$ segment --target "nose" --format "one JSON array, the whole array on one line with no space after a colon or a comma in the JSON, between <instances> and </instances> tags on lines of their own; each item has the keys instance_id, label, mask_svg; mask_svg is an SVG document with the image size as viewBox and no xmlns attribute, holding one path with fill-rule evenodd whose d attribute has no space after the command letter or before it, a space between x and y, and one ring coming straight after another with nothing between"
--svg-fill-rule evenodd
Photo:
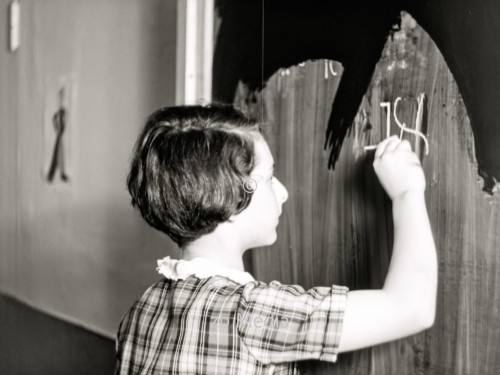
<instances>
[{"instance_id":1,"label":"nose","mask_svg":"<svg viewBox=\"0 0 500 375\"><path fill-rule=\"evenodd\" d=\"M276 178L274 178L275 182L275 192L277 197L281 204L287 201L288 197L288 192L284 185Z\"/></svg>"}]
</instances>

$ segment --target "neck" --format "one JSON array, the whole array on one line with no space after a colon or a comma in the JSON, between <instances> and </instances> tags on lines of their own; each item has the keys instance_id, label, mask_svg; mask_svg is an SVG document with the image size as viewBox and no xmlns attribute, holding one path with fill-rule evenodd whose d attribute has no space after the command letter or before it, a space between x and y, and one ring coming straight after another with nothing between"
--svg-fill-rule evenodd
<instances>
[{"instance_id":1,"label":"neck","mask_svg":"<svg viewBox=\"0 0 500 375\"><path fill-rule=\"evenodd\" d=\"M225 235L224 236L218 235L217 230L216 232L208 234L185 246L182 250L182 260L190 260L199 257L205 258L229 268L234 268L243 272L244 270L242 255L246 249L242 249L237 246L237 242L233 241Z\"/></svg>"}]
</instances>

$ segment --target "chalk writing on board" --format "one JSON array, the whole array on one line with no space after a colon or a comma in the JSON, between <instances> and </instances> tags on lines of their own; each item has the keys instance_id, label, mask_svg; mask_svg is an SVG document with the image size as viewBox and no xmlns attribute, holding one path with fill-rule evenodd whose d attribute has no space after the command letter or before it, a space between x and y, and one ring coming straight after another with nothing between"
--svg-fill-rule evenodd
<instances>
[{"instance_id":1,"label":"chalk writing on board","mask_svg":"<svg viewBox=\"0 0 500 375\"><path fill-rule=\"evenodd\" d=\"M397 115L397 108L399 103L402 99L400 96L396 98L392 107L393 109L392 116L400 130L399 133L399 139L402 139L404 132L416 135L416 148L418 148L418 138L422 139L425 145L425 154L428 155L429 151L429 144L426 136L421 132L423 119L424 104L426 100L426 96L425 93L420 93L417 99L418 107L415 122L415 130L407 127L406 123L400 121ZM386 109L386 138L390 138L391 124L391 102L381 102L380 106ZM364 146L364 150L371 150L376 149L377 145Z\"/></svg>"}]
</instances>

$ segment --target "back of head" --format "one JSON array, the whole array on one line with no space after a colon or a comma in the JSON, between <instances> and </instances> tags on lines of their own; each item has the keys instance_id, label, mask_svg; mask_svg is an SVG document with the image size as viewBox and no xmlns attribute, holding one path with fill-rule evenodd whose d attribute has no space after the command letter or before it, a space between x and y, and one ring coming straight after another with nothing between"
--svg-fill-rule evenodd
<instances>
[{"instance_id":1,"label":"back of head","mask_svg":"<svg viewBox=\"0 0 500 375\"><path fill-rule=\"evenodd\" d=\"M218 224L227 220L247 207L251 199L251 194L242 186L254 167L254 139L260 132L259 124L247 118L231 106L210 105L212 106L188 106L166 107L154 112L148 119L135 147L130 171L127 182L133 205L139 209L143 217L150 225L166 234L181 247L214 230Z\"/></svg>"}]
</instances>

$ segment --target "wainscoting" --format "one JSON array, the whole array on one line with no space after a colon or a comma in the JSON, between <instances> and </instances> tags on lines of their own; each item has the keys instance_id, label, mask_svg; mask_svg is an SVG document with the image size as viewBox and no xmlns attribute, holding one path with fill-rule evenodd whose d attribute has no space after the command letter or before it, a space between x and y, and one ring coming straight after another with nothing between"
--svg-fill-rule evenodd
<instances>
[{"instance_id":1,"label":"wainscoting","mask_svg":"<svg viewBox=\"0 0 500 375\"><path fill-rule=\"evenodd\" d=\"M88 375L113 374L115 361L114 341L74 325L52 317L30 307L10 297L0 295L0 373L4 375L68 375Z\"/></svg>"}]
</instances>

